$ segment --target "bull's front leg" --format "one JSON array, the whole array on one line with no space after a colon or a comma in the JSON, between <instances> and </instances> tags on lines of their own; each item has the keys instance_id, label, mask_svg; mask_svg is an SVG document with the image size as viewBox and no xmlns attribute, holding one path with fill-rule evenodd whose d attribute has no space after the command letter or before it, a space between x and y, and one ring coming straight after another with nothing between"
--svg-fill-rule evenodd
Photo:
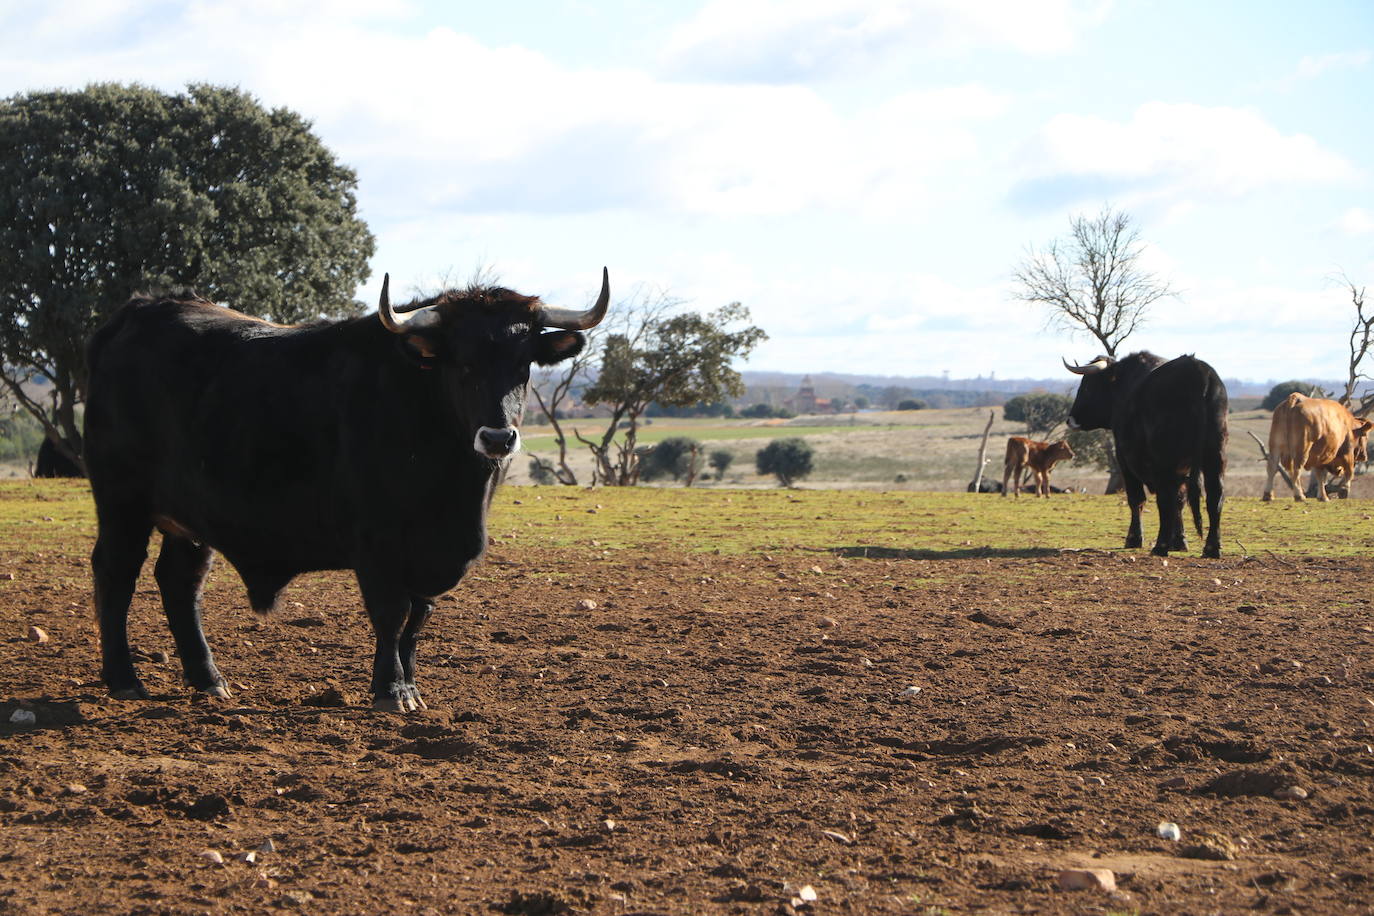
<instances>
[{"instance_id":1,"label":"bull's front leg","mask_svg":"<svg viewBox=\"0 0 1374 916\"><path fill-rule=\"evenodd\" d=\"M405 684L409 689L412 697L419 708L427 708L416 683L415 668L418 637L434 608L434 600L423 597L413 597L411 601L410 613L399 642L398 649Z\"/></svg>"},{"instance_id":2,"label":"bull's front leg","mask_svg":"<svg viewBox=\"0 0 1374 916\"><path fill-rule=\"evenodd\" d=\"M364 602L373 627L376 643L371 687L374 708L387 711L408 712L421 708L422 704L413 682L413 658L414 638L418 631L418 625L409 638L412 671L409 677L402 659L402 649L412 613L412 600L405 590L388 578L359 570L357 575Z\"/></svg>"}]
</instances>

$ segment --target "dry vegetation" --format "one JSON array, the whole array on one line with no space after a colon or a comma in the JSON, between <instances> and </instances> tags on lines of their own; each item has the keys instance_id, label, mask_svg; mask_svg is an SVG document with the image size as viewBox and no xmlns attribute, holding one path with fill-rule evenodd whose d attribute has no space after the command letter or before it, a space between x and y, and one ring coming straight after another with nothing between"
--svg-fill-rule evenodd
<instances>
[{"instance_id":1,"label":"dry vegetation","mask_svg":"<svg viewBox=\"0 0 1374 916\"><path fill-rule=\"evenodd\" d=\"M817 470L801 484L805 487L962 491L972 478L981 436L991 409L995 414L984 475L1000 481L1006 437L1025 434L1024 425L1001 420L1001 408L963 408L959 409L861 413L787 420L657 420L640 436L645 445L676 434L701 439L708 450L728 449L736 456L723 484L731 487L774 486L776 481L754 474L754 454L778 435L804 436L816 449ZM1265 469L1259 450L1247 432L1267 440L1270 413L1251 409L1230 415L1228 495L1258 496L1263 486ZM1106 480L1105 472L1085 465L1071 464L1057 466L1052 481L1055 485L1101 493ZM545 427L527 427L527 450L547 458L554 452ZM589 482L591 466L584 449L573 452L580 482ZM517 459L509 479L513 483L528 483L528 458ZM1351 495L1374 495L1374 485L1360 478ZM714 486L718 483L707 480L699 486Z\"/></svg>"}]
</instances>

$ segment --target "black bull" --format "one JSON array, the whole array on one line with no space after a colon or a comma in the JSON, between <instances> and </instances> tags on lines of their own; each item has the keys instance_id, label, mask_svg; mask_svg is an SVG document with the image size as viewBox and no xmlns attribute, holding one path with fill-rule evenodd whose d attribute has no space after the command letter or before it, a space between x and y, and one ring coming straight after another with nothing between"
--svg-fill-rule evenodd
<instances>
[{"instance_id":1,"label":"black bull","mask_svg":"<svg viewBox=\"0 0 1374 916\"><path fill-rule=\"evenodd\" d=\"M1171 550L1187 549L1181 510L1186 497L1198 535L1202 535L1199 488L1204 482L1209 525L1202 556L1220 557L1220 523L1227 438L1228 397L1224 385L1211 365L1187 355L1168 362L1146 351L1115 361L1103 356L1084 366L1065 366L1082 378L1068 422L1075 429L1111 428L1131 515L1125 547L1142 547L1141 516L1147 488L1156 495L1159 514L1159 531L1152 553L1163 557Z\"/></svg>"},{"instance_id":2,"label":"black bull","mask_svg":"<svg viewBox=\"0 0 1374 916\"><path fill-rule=\"evenodd\" d=\"M575 355L606 312L610 294L604 270L600 298L589 311L558 309L502 288L471 288L393 309L384 283L378 315L291 328L270 324L193 297L135 297L94 334L89 345L90 382L85 424L86 459L100 527L92 557L104 681L117 698L145 698L127 639L127 612L153 527L164 532L155 574L187 683L212 697L230 695L201 629L201 589L216 550L241 574L254 610L269 611L288 582L302 571L353 569L377 639L371 690L377 707L405 712L424 705L415 684L415 643L438 595L454 587L486 548L486 512L504 462L519 446L518 426L532 363L552 364Z\"/></svg>"}]
</instances>

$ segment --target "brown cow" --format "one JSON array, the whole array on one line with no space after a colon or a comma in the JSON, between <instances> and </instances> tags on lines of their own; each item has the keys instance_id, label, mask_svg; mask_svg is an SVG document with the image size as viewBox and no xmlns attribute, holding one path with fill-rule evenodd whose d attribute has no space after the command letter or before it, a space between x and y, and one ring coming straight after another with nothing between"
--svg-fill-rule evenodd
<instances>
[{"instance_id":1,"label":"brown cow","mask_svg":"<svg viewBox=\"0 0 1374 916\"><path fill-rule=\"evenodd\" d=\"M1014 495L1019 497L1023 469L1034 473L1036 494L1049 498L1049 475L1054 465L1061 460L1070 459L1074 454L1067 441L1062 439L1052 443L1034 441L1024 436L1013 436L1008 439L1004 468L1002 496L1006 496L1009 479L1014 489Z\"/></svg>"},{"instance_id":2,"label":"brown cow","mask_svg":"<svg viewBox=\"0 0 1374 916\"><path fill-rule=\"evenodd\" d=\"M1320 501L1328 501L1324 477L1328 474L1341 478L1340 491L1343 499L1348 494L1355 462L1367 460L1366 437L1374 422L1354 416L1347 407L1334 400L1307 397L1295 392L1273 412L1269 437L1268 475L1262 499L1272 501L1275 475L1282 466L1292 484L1295 500L1304 500L1298 479L1301 470L1310 468Z\"/></svg>"}]
</instances>

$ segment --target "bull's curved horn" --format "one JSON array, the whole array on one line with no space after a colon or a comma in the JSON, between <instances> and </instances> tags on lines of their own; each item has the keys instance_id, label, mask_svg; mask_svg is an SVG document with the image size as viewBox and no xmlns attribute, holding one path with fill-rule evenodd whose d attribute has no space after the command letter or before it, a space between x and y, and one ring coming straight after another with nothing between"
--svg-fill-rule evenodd
<instances>
[{"instance_id":1,"label":"bull's curved horn","mask_svg":"<svg viewBox=\"0 0 1374 916\"><path fill-rule=\"evenodd\" d=\"M404 327L408 324L419 326L432 323L433 316L428 307L423 307L405 311L396 311L391 305L389 299L389 273L384 275L384 279L379 301L379 316L382 323L388 330L394 333L404 333Z\"/></svg>"},{"instance_id":2,"label":"bull's curved horn","mask_svg":"<svg viewBox=\"0 0 1374 916\"><path fill-rule=\"evenodd\" d=\"M1090 363L1083 366L1075 366L1068 363L1062 356L1061 358L1066 369L1074 374L1083 375L1095 374L1102 371L1111 365L1111 361L1106 357L1098 357Z\"/></svg>"},{"instance_id":3,"label":"bull's curved horn","mask_svg":"<svg viewBox=\"0 0 1374 916\"><path fill-rule=\"evenodd\" d=\"M584 311L545 307L540 312L539 323L546 327L568 330L587 330L599 324L604 318L609 306L609 289L608 270L603 266L603 283L597 302L589 309Z\"/></svg>"}]
</instances>

